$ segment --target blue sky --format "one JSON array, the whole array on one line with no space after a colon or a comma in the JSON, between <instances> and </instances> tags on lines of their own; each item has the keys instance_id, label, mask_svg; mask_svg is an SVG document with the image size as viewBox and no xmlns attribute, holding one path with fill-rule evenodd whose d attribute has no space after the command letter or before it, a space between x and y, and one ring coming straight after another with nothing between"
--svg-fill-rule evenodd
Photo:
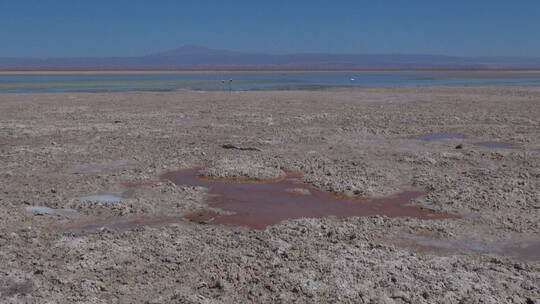
<instances>
[{"instance_id":1,"label":"blue sky","mask_svg":"<svg viewBox=\"0 0 540 304\"><path fill-rule=\"evenodd\" d=\"M0 0L0 57L123 56L136 56L175 48L185 44L196 44L210 47L243 51L277 53L308 52L357 53L417 53L468 56L472 55L505 56L540 56L540 0L489 1L481 0L429 0L401 0L387 1L337 0L331 1L231 0L227 1L137 0L80 1L76 0Z\"/></svg>"}]
</instances>

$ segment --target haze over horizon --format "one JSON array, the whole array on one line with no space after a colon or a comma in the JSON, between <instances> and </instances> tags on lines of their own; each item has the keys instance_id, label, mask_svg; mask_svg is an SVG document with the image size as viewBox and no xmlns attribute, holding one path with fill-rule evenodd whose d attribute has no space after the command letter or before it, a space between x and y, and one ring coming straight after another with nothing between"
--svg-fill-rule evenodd
<instances>
[{"instance_id":1,"label":"haze over horizon","mask_svg":"<svg viewBox=\"0 0 540 304\"><path fill-rule=\"evenodd\" d=\"M104 56L29 56L25 57L21 56L0 56L1 59L12 58L17 58L38 59L42 60L49 59L91 58L111 58L130 57L135 58L161 55L168 54L173 54L178 52L182 53L189 52L217 52L225 54L229 53L237 55L239 54L258 55L274 55L278 56L297 55L353 55L368 56L373 55L380 56L410 56L425 56L457 58L514 58L516 59L521 58L525 59L529 58L540 59L540 54L533 56L490 55L474 55L470 56L462 55L454 55L430 53L414 53L382 52L363 53L345 52L320 52L316 51L294 52L287 53L285 52L269 52L243 51L236 49L214 48L208 47L204 45L200 45L191 43L187 43L174 48L162 50L155 50L148 53L126 56L120 55Z\"/></svg>"},{"instance_id":2,"label":"haze over horizon","mask_svg":"<svg viewBox=\"0 0 540 304\"><path fill-rule=\"evenodd\" d=\"M22 58L141 56L171 50L187 44L248 53L284 54L301 53L364 54L426 54L456 56L505 56L540 57L540 17L540 2L527 0L520 1L519 5L510 2L481 0L472 2L462 0L440 3L425 0L409 2L387 1L380 3L349 0L331 3L324 1L274 1L263 3L248 1L182 1L162 0L158 4L140 0L76 2L64 0L48 1L23 0L0 2L0 40L2 44L0 57L17 57Z\"/></svg>"}]
</instances>

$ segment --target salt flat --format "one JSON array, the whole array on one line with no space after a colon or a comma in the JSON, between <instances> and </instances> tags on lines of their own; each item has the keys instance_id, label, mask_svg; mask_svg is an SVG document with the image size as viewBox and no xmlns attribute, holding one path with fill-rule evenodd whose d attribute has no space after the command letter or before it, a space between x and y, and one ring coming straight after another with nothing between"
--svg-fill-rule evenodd
<instances>
[{"instance_id":1,"label":"salt flat","mask_svg":"<svg viewBox=\"0 0 540 304\"><path fill-rule=\"evenodd\" d=\"M416 88L340 88L312 91L297 90L224 92L206 91L0 94L0 262L0 301L9 303L44 302L69 303L237 303L248 302L451 303L537 303L540 292L540 87L420 87ZM211 189L194 185L177 185L161 177L164 172L199 167L201 176L233 182L274 182L288 172L297 172L299 188L290 190L305 199L313 188L338 197L381 198L411 189L427 192L409 203L432 213L454 215L449 218L426 219L378 216L294 218L261 229L214 224L210 215L193 222L193 213L230 215L229 210L212 207ZM76 199L88 194L118 193L123 199L115 203ZM29 212L30 205L76 212ZM493 145L477 145L486 142L505 143Z\"/></svg>"}]
</instances>

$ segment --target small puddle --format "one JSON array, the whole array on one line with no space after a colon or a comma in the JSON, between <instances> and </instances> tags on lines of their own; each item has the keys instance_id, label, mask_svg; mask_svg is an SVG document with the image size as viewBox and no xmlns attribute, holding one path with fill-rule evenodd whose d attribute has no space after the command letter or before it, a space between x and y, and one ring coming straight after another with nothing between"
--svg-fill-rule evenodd
<instances>
[{"instance_id":1,"label":"small puddle","mask_svg":"<svg viewBox=\"0 0 540 304\"><path fill-rule=\"evenodd\" d=\"M536 261L540 261L540 241L535 242L526 242L519 244L511 246L505 248L507 253L521 258L527 260Z\"/></svg>"},{"instance_id":2,"label":"small puddle","mask_svg":"<svg viewBox=\"0 0 540 304\"><path fill-rule=\"evenodd\" d=\"M461 250L482 253L505 255L513 256L523 260L534 261L540 261L540 239L523 238L517 237L510 239L495 238L488 235L472 237L468 237L451 240L443 240L428 236L410 234L406 233L401 236L403 239L412 243L401 244L407 247L412 247L419 251L426 251L445 252L450 253Z\"/></svg>"},{"instance_id":3,"label":"small puddle","mask_svg":"<svg viewBox=\"0 0 540 304\"><path fill-rule=\"evenodd\" d=\"M485 142L480 142L472 143L476 146L478 146L490 148L513 148L515 147L511 144L503 142L495 141L483 141Z\"/></svg>"},{"instance_id":4,"label":"small puddle","mask_svg":"<svg viewBox=\"0 0 540 304\"><path fill-rule=\"evenodd\" d=\"M57 209L51 208L44 206L25 206L25 210L31 212L49 214L67 214L76 212L76 210L70 209Z\"/></svg>"},{"instance_id":5,"label":"small puddle","mask_svg":"<svg viewBox=\"0 0 540 304\"><path fill-rule=\"evenodd\" d=\"M89 173L93 173L98 172L109 169L115 169L128 166L136 165L137 163L136 161L128 160L118 160L120 161L115 161L96 163L90 163L83 165L77 166L68 171L74 174Z\"/></svg>"},{"instance_id":6,"label":"small puddle","mask_svg":"<svg viewBox=\"0 0 540 304\"><path fill-rule=\"evenodd\" d=\"M198 176L198 169L186 169L164 173L161 178L179 185L205 187L209 189L209 197L207 202L209 206L235 213L231 215L224 215L209 211L204 211L188 215L187 218L198 222L239 226L244 226L256 229L261 229L288 219L334 216L341 217L383 215L390 217L412 217L422 219L433 219L458 218L454 215L437 213L416 206L406 205L413 200L427 193L423 191L404 191L388 197L364 199L341 196L319 190L299 182L299 174L289 173L281 179L268 181L257 181L242 179L216 179Z\"/></svg>"},{"instance_id":7,"label":"small puddle","mask_svg":"<svg viewBox=\"0 0 540 304\"><path fill-rule=\"evenodd\" d=\"M59 226L51 226L52 229L72 232L76 234L80 234L94 232L100 229L105 228L112 230L118 230L122 231L129 230L144 226L156 227L160 227L176 223L180 223L184 221L182 217L162 216L142 216L138 217L116 218L94 220L83 220L68 224Z\"/></svg>"},{"instance_id":8,"label":"small puddle","mask_svg":"<svg viewBox=\"0 0 540 304\"><path fill-rule=\"evenodd\" d=\"M465 137L461 135L457 134L449 133L440 133L436 134L428 134L417 137L417 139L424 141L431 141L449 139L464 139Z\"/></svg>"},{"instance_id":9,"label":"small puddle","mask_svg":"<svg viewBox=\"0 0 540 304\"><path fill-rule=\"evenodd\" d=\"M115 194L95 194L97 195L92 195L81 197L76 198L77 200L86 201L100 202L113 203L117 203L122 201L126 199L125 198L117 195Z\"/></svg>"}]
</instances>

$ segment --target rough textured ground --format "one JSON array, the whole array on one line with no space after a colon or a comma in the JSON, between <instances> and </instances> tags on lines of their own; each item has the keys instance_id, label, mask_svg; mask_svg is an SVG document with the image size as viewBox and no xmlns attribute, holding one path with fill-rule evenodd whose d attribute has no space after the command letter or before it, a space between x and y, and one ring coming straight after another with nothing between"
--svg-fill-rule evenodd
<instances>
[{"instance_id":1,"label":"rough textured ground","mask_svg":"<svg viewBox=\"0 0 540 304\"><path fill-rule=\"evenodd\" d=\"M540 293L540 221L540 88L467 88L397 88L333 89L317 91L208 92L196 91L158 92L22 94L0 94L0 303L317 303L539 303ZM223 177L273 178L287 171L302 171L306 183L335 193L363 196L384 196L405 188L426 189L430 193L413 203L435 210L458 214L462 218L428 221L405 218L368 217L305 219L291 220L262 230L199 224L182 219L180 215L205 209L205 188L176 186L158 179L158 175L170 169L201 167L207 175ZM74 199L82 196L108 193L126 198L120 203L87 202ZM435 141L421 141L415 137L432 133L457 133L466 138ZM508 149L492 149L472 144L481 141L506 141L515 147ZM29 205L76 210L57 214L25 211ZM256 148L260 150L223 149L223 144ZM518 254L529 246L529 255ZM136 227L146 221L155 225ZM83 226L93 231L81 232Z\"/></svg>"}]
</instances>

